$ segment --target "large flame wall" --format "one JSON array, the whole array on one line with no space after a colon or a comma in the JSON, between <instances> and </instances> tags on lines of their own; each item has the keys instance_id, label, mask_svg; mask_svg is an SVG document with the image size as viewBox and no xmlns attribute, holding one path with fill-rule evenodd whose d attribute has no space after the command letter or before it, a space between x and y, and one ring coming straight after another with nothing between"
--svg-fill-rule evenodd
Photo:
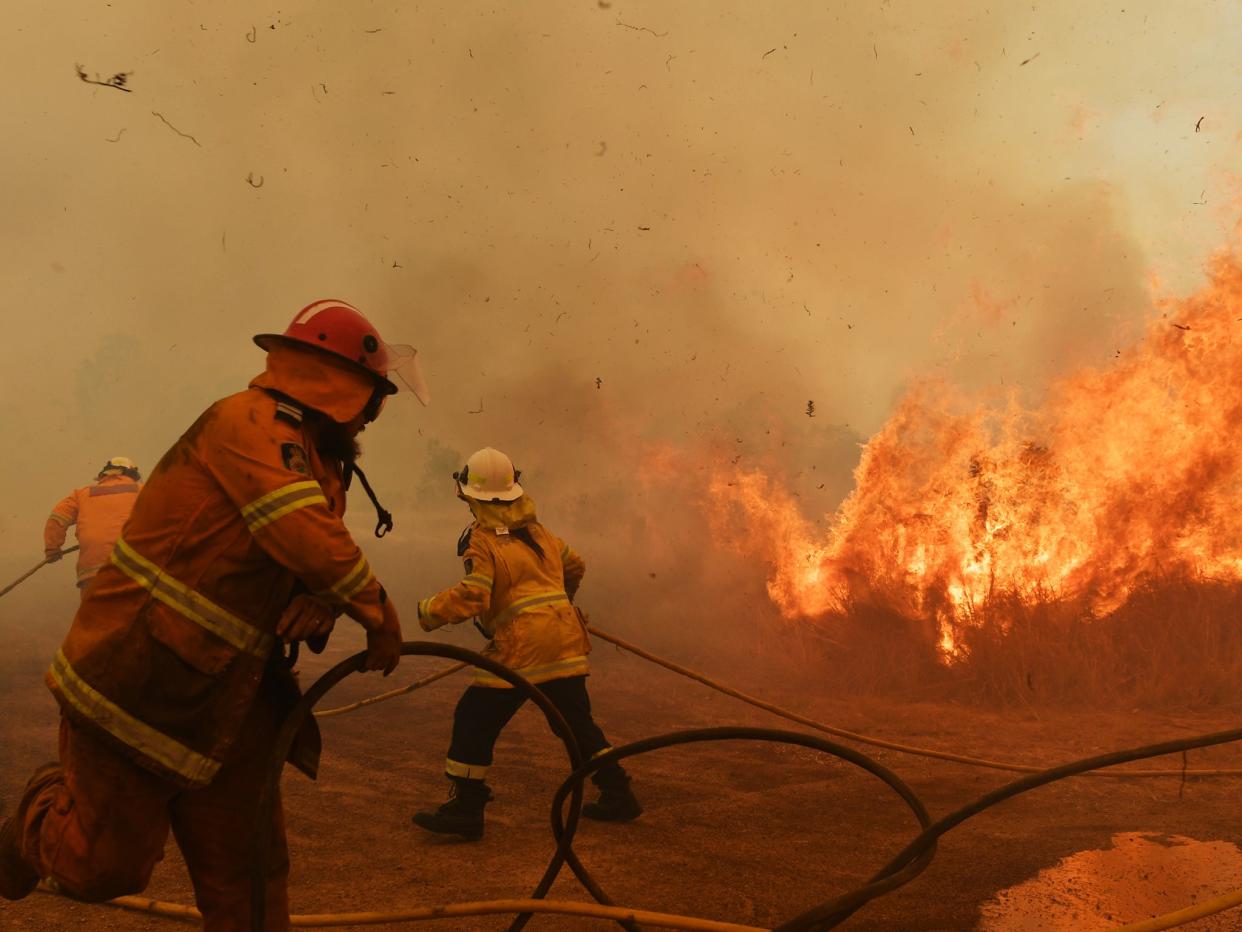
<instances>
[{"instance_id":1,"label":"large flame wall","mask_svg":"<svg viewBox=\"0 0 1242 932\"><path fill-rule=\"evenodd\" d=\"M954 656L961 628L977 623L986 604L1002 595L1031 603L1075 601L1097 617L1117 610L1140 585L1172 577L1234 581L1242 578L1242 528L1237 433L1242 417L1242 262L1235 251L1212 261L1208 285L1186 300L1157 302L1160 312L1138 344L1119 350L1109 368L1082 370L1055 383L1040 407L1026 408L1014 396L974 403L944 383L925 382L910 390L886 425L866 443L855 475L856 487L823 533L803 518L793 498L760 470L715 470L711 493L736 503L746 532L727 535L735 546L770 565L768 593L787 619L822 619L842 612L851 600L879 601L907 615L935 619L946 656Z\"/></svg>"}]
</instances>

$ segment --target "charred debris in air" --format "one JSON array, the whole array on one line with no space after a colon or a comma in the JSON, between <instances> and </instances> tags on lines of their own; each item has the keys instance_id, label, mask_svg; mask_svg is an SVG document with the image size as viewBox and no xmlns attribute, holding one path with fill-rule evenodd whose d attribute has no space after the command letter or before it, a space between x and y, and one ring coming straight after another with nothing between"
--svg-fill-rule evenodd
<instances>
[{"instance_id":1,"label":"charred debris in air","mask_svg":"<svg viewBox=\"0 0 1242 932\"><path fill-rule=\"evenodd\" d=\"M192 135L184 132L180 130L169 121L160 113L156 111L151 111L152 115L157 117L174 132L181 137L189 139L197 146L201 147L201 143Z\"/></svg>"},{"instance_id":2,"label":"charred debris in air","mask_svg":"<svg viewBox=\"0 0 1242 932\"><path fill-rule=\"evenodd\" d=\"M97 73L92 79L84 70L80 64L75 63L75 71L77 76L82 82L95 85L114 89L131 94L134 90L127 86L129 76L133 74L133 71L119 72L107 79L101 79ZM197 146L201 147L201 143L193 135L180 130L158 111L151 111L152 115L157 117L176 134L191 141ZM122 128L115 137L104 140L114 143L119 141L126 128Z\"/></svg>"},{"instance_id":3,"label":"charred debris in air","mask_svg":"<svg viewBox=\"0 0 1242 932\"><path fill-rule=\"evenodd\" d=\"M89 77L80 64L75 64L75 71L80 80L86 83L114 89L128 93L132 93L132 88L127 87L128 78L133 72L119 72L107 79L101 79L97 73L93 78Z\"/></svg>"}]
</instances>

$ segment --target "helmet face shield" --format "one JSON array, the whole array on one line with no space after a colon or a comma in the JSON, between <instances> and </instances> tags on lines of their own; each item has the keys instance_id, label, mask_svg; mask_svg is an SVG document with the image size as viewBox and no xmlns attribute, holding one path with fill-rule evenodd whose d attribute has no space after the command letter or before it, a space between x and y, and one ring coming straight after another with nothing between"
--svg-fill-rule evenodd
<instances>
[{"instance_id":1,"label":"helmet face shield","mask_svg":"<svg viewBox=\"0 0 1242 932\"><path fill-rule=\"evenodd\" d=\"M411 391L423 406L429 405L429 392L419 364L417 350L406 344L385 344L389 377L396 374L399 392L403 389Z\"/></svg>"}]
</instances>

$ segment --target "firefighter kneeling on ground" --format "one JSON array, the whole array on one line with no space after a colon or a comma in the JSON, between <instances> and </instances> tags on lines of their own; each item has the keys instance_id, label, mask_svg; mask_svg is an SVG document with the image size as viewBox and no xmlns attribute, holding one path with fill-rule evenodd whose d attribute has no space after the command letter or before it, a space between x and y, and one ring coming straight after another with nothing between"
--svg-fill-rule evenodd
<instances>
[{"instance_id":1,"label":"firefighter kneeling on ground","mask_svg":"<svg viewBox=\"0 0 1242 932\"><path fill-rule=\"evenodd\" d=\"M100 568L108 562L113 547L142 487L140 473L135 463L128 458L119 456L109 459L97 476L94 484L74 490L56 505L49 516L44 529L44 555L48 563L60 561L69 526L74 526L79 546L77 565L77 586L84 596L86 588Z\"/></svg>"},{"instance_id":2,"label":"firefighter kneeling on ground","mask_svg":"<svg viewBox=\"0 0 1242 932\"><path fill-rule=\"evenodd\" d=\"M281 721L299 696L279 642L326 638L338 613L347 614L366 629L365 669L391 672L399 662L402 638L398 614L342 520L359 434L397 387L389 378L395 355L361 313L340 301L323 301L303 308L284 333L254 338L267 353L267 368L243 391L213 404L170 449L152 473L109 560L90 588L45 678L61 708L59 762L38 768L0 834L0 896L20 900L44 878L65 895L94 902L144 890L171 830L183 853L206 930L250 930L250 872L257 806L272 745ZM268 929L288 929L288 859L282 807L276 801L268 866ZM318 764L319 736L311 721L290 753L290 761L313 778Z\"/></svg>"},{"instance_id":3,"label":"firefighter kneeling on ground","mask_svg":"<svg viewBox=\"0 0 1242 932\"><path fill-rule=\"evenodd\" d=\"M589 639L584 620L572 602L586 569L581 557L537 521L534 503L524 492L509 456L489 447L472 454L464 468L454 476L458 496L468 503L475 520L459 541L458 552L463 557L465 576L458 584L418 603L419 622L425 631L475 618L490 641L484 653L537 684L567 720L585 760L611 749L603 733L593 719L587 687ZM445 773L451 781L450 799L434 811L422 811L413 816L414 823L427 830L478 841L483 835L485 805L492 799L485 779L499 734L526 699L521 692L483 670L476 670L474 684L467 688L456 707ZM583 805L582 815L604 821L631 821L643 813L631 790L629 777L619 763L611 763L591 777L601 791L600 800Z\"/></svg>"}]
</instances>

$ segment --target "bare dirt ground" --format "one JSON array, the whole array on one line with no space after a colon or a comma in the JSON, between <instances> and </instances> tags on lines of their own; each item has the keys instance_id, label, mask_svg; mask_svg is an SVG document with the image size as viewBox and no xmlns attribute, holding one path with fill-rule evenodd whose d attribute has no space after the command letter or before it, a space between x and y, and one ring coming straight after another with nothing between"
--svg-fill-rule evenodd
<instances>
[{"instance_id":1,"label":"bare dirt ground","mask_svg":"<svg viewBox=\"0 0 1242 932\"><path fill-rule=\"evenodd\" d=\"M576 850L613 898L622 905L769 926L860 883L917 832L914 819L886 787L859 769L801 748L723 742L655 752L629 762L646 814L633 825L583 824ZM441 770L453 705L466 680L461 673L413 695L323 722L325 755L318 783L288 770L284 782L293 862L291 893L294 912L362 911L529 895L552 849L547 803L563 771L564 756L535 709L521 711L499 743L486 838L476 845L439 840L409 824L412 811L443 800L446 785ZM1115 832L1167 833L1202 840L1242 841L1237 813L1238 779L1087 779L1064 781L1006 803L968 822L945 839L932 866L909 886L862 909L843 928L862 930L968 930L978 925L981 903L1078 851L1107 847ZM734 685L836 725L911 743L1046 766L1095 753L1237 725L1231 714L1024 709L995 712L921 699L852 700L824 695L811 669L777 675L758 662L724 677ZM599 720L615 744L678 729L731 723L783 727L781 721L605 645L598 645L590 685ZM0 657L0 800L11 803L31 769L54 754L56 709L40 678L60 635L8 626L6 650ZM1009 780L1005 774L883 751L871 751L919 792L934 818ZM20 904L0 903L0 927L16 930L168 928L167 920L35 895ZM327 698L329 707L406 683L445 663L421 659L404 663L392 678L353 676ZM146 894L188 904L192 893L173 844ZM343 629L324 656L302 662L304 683L360 646L358 634ZM1191 752L1190 767L1242 767L1242 747ZM435 922L440 930L503 929L505 916ZM536 916L534 929L605 928L601 921ZM566 869L550 894L554 899L590 899ZM723 674L710 658L681 655L676 659ZM1154 762L1176 768L1180 759Z\"/></svg>"}]
</instances>

